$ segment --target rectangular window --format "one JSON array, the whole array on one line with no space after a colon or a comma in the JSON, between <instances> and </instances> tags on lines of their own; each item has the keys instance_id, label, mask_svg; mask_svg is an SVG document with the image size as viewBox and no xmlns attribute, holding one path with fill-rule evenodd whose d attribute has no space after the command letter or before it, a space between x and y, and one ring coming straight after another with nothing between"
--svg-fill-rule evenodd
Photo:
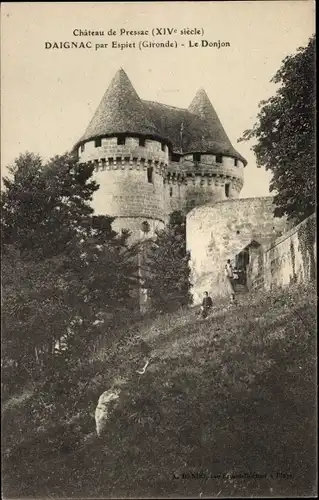
<instances>
[{"instance_id":1,"label":"rectangular window","mask_svg":"<svg viewBox=\"0 0 319 500\"><path fill-rule=\"evenodd\" d=\"M153 183L153 167L149 166L147 169L147 177L148 183Z\"/></svg>"},{"instance_id":2,"label":"rectangular window","mask_svg":"<svg viewBox=\"0 0 319 500\"><path fill-rule=\"evenodd\" d=\"M139 138L139 146L141 147L145 147L145 138Z\"/></svg>"},{"instance_id":3,"label":"rectangular window","mask_svg":"<svg viewBox=\"0 0 319 500\"><path fill-rule=\"evenodd\" d=\"M196 162L200 162L201 158L201 154L199 153L194 153L193 156L193 161Z\"/></svg>"},{"instance_id":4,"label":"rectangular window","mask_svg":"<svg viewBox=\"0 0 319 500\"><path fill-rule=\"evenodd\" d=\"M125 145L125 138L124 136L121 136L117 137L117 145Z\"/></svg>"},{"instance_id":5,"label":"rectangular window","mask_svg":"<svg viewBox=\"0 0 319 500\"><path fill-rule=\"evenodd\" d=\"M165 152L165 144L163 143L161 143L161 150Z\"/></svg>"},{"instance_id":6,"label":"rectangular window","mask_svg":"<svg viewBox=\"0 0 319 500\"><path fill-rule=\"evenodd\" d=\"M96 140L95 138L95 147L100 147L102 143L102 139L101 138L97 138Z\"/></svg>"},{"instance_id":7,"label":"rectangular window","mask_svg":"<svg viewBox=\"0 0 319 500\"><path fill-rule=\"evenodd\" d=\"M236 159L234 159L234 166L236 166L237 168L238 164L238 160Z\"/></svg>"},{"instance_id":8,"label":"rectangular window","mask_svg":"<svg viewBox=\"0 0 319 500\"><path fill-rule=\"evenodd\" d=\"M85 146L83 143L81 146L81 153L83 153L85 148Z\"/></svg>"},{"instance_id":9,"label":"rectangular window","mask_svg":"<svg viewBox=\"0 0 319 500\"><path fill-rule=\"evenodd\" d=\"M171 198L173 193L173 189L171 186L170 188L170 196Z\"/></svg>"},{"instance_id":10,"label":"rectangular window","mask_svg":"<svg viewBox=\"0 0 319 500\"><path fill-rule=\"evenodd\" d=\"M219 163L223 163L223 156L221 155L216 155L216 162Z\"/></svg>"},{"instance_id":11,"label":"rectangular window","mask_svg":"<svg viewBox=\"0 0 319 500\"><path fill-rule=\"evenodd\" d=\"M225 184L225 195L228 199L229 196L230 186L230 184Z\"/></svg>"}]
</instances>

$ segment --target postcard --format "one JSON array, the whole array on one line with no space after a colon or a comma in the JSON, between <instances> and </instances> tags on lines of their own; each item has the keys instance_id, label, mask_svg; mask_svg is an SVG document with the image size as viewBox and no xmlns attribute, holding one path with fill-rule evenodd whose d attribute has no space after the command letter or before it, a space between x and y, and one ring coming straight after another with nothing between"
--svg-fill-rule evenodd
<instances>
[{"instance_id":1,"label":"postcard","mask_svg":"<svg viewBox=\"0 0 319 500\"><path fill-rule=\"evenodd\" d=\"M102 2L3 2L1 12L1 154L2 334L3 498L181 498L312 497L317 495L316 285L315 66L315 5L311 0L243 1Z\"/></svg>"}]
</instances>

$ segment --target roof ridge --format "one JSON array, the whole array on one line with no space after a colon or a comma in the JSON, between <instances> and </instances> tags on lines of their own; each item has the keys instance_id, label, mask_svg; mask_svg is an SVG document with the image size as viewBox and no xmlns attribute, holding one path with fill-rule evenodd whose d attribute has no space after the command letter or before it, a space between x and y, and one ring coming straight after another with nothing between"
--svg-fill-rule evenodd
<instances>
[{"instance_id":1,"label":"roof ridge","mask_svg":"<svg viewBox=\"0 0 319 500\"><path fill-rule=\"evenodd\" d=\"M185 111L189 112L187 108L182 108L175 106L174 106L159 102L160 101L146 100L142 100L143 103L148 103L157 104L161 106L163 106L167 108L175 109L181 111Z\"/></svg>"},{"instance_id":2,"label":"roof ridge","mask_svg":"<svg viewBox=\"0 0 319 500\"><path fill-rule=\"evenodd\" d=\"M237 158L245 164L248 163L233 147L206 92L203 88L199 89L188 108L182 108L150 100L142 100L137 93L123 68L119 68L103 96L82 138L77 142L76 147L82 143L100 137L121 134L136 134L156 137L171 142L173 151L198 152L224 155Z\"/></svg>"}]
</instances>

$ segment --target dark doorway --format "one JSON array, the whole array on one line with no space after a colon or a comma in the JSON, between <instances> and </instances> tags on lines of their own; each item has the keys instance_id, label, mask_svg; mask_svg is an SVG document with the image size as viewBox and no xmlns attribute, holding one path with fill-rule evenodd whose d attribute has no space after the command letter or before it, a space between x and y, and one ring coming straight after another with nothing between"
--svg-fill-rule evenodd
<instances>
[{"instance_id":1,"label":"dark doorway","mask_svg":"<svg viewBox=\"0 0 319 500\"><path fill-rule=\"evenodd\" d=\"M240 252L236 257L236 267L239 268L245 268L249 263L249 250L246 248Z\"/></svg>"},{"instance_id":2,"label":"dark doorway","mask_svg":"<svg viewBox=\"0 0 319 500\"><path fill-rule=\"evenodd\" d=\"M250 244L246 246L243 250L236 255L235 260L235 266L238 272L238 284L247 285L247 270L251 259L251 255L257 251L260 245L256 240L252 240Z\"/></svg>"},{"instance_id":3,"label":"dark doorway","mask_svg":"<svg viewBox=\"0 0 319 500\"><path fill-rule=\"evenodd\" d=\"M246 247L238 254L236 256L235 266L237 271L238 277L238 284L246 285L247 277L246 273L247 267L249 263L249 251Z\"/></svg>"}]
</instances>

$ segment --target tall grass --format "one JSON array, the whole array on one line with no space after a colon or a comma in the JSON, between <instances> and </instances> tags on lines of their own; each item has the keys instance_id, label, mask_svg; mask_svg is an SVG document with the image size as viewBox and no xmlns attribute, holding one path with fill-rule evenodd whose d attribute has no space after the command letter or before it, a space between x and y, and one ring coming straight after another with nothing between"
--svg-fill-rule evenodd
<instances>
[{"instance_id":1,"label":"tall grass","mask_svg":"<svg viewBox=\"0 0 319 500\"><path fill-rule=\"evenodd\" d=\"M208 320L199 320L194 309L179 311L175 314L145 319L123 329L121 338L112 344L102 341L93 355L74 371L68 393L51 398L51 407L45 409L39 402L39 394L5 410L6 434L4 450L4 493L6 497L21 496L113 497L128 498L182 496L220 497L231 496L313 496L316 491L316 381L316 294L314 288L295 288L244 296L236 308L228 308L226 304L217 304ZM95 437L93 415L98 396L117 383L122 387L120 403L111 416L106 436L100 440ZM139 375L136 370L142 367L146 358L151 361L144 375Z\"/></svg>"}]
</instances>

